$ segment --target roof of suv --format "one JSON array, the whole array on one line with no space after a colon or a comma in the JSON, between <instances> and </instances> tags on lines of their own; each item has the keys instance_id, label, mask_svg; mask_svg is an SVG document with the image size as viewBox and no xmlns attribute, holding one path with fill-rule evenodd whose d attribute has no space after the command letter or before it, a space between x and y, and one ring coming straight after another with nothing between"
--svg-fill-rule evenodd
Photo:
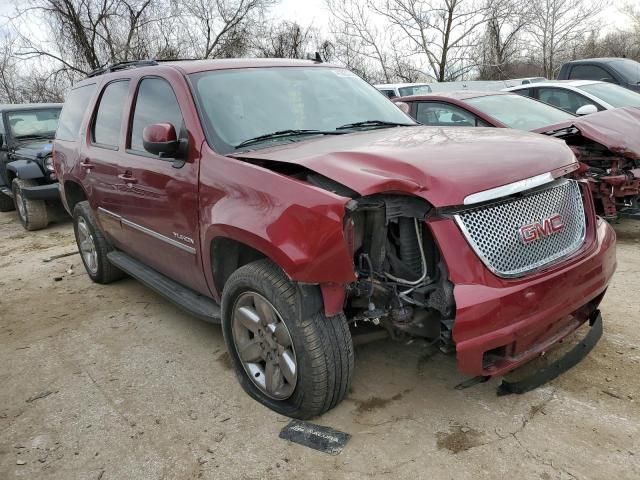
<instances>
[{"instance_id":1,"label":"roof of suv","mask_svg":"<svg viewBox=\"0 0 640 480\"><path fill-rule=\"evenodd\" d=\"M64 105L60 103L29 103L25 104L0 104L0 112L11 110L9 111L27 110L43 108L60 108Z\"/></svg>"},{"instance_id":2,"label":"roof of suv","mask_svg":"<svg viewBox=\"0 0 640 480\"><path fill-rule=\"evenodd\" d=\"M152 71L160 67L171 67L180 71L186 75L206 71L230 69L255 68L284 67L299 67L328 66L334 68L343 68L338 65L310 60L280 59L274 58L246 58L242 59L189 60L177 60L159 61L147 60L125 64L121 64L121 67L116 70L109 70L110 66L106 66L103 71L99 70L92 72L88 78L115 73L122 73L123 71L130 70L148 69Z\"/></svg>"}]
</instances>

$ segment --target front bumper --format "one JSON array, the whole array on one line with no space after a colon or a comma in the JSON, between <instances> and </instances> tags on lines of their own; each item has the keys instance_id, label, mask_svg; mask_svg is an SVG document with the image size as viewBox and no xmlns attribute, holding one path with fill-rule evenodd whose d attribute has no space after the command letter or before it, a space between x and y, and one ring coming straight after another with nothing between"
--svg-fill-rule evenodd
<instances>
[{"instance_id":1,"label":"front bumper","mask_svg":"<svg viewBox=\"0 0 640 480\"><path fill-rule=\"evenodd\" d=\"M436 239L447 239L446 243L438 242L446 262L454 288L456 312L452 335L455 344L459 368L462 372L476 376L488 376L503 375L543 353L587 321L596 309L616 268L615 245L615 233L607 223L599 219L591 226L583 249L571 258L543 272L517 280L501 279L491 274L474 254L463 237L447 218L430 224Z\"/></svg>"},{"instance_id":2,"label":"front bumper","mask_svg":"<svg viewBox=\"0 0 640 480\"><path fill-rule=\"evenodd\" d=\"M60 198L58 183L50 183L52 184L39 185L30 187L26 187L22 189L22 194L26 199L35 200L54 200Z\"/></svg>"}]
</instances>

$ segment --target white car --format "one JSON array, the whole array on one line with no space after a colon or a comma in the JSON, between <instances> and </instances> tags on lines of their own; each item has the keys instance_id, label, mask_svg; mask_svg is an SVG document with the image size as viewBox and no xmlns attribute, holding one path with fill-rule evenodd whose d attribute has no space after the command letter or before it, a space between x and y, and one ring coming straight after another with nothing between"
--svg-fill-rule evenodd
<instances>
[{"instance_id":1,"label":"white car","mask_svg":"<svg viewBox=\"0 0 640 480\"><path fill-rule=\"evenodd\" d=\"M565 81L550 81L507 88L502 90L513 92L539 100L574 114L582 115L622 107L640 107L640 94L611 83L599 81L585 80L569 80Z\"/></svg>"},{"instance_id":2,"label":"white car","mask_svg":"<svg viewBox=\"0 0 640 480\"><path fill-rule=\"evenodd\" d=\"M399 83L395 84L378 84L373 86L389 98L404 97L404 96L421 95L431 93L432 89L428 83Z\"/></svg>"}]
</instances>

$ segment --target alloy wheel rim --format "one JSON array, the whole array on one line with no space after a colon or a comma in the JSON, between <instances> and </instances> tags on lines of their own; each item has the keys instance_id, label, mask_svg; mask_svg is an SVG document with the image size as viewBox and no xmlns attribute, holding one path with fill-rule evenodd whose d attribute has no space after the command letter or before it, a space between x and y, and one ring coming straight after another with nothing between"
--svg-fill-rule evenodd
<instances>
[{"instance_id":1,"label":"alloy wheel rim","mask_svg":"<svg viewBox=\"0 0 640 480\"><path fill-rule=\"evenodd\" d=\"M88 270L93 274L97 273L98 268L97 253L93 236L84 218L80 217L79 216L77 224L77 239L79 248L85 264Z\"/></svg>"},{"instance_id":2,"label":"alloy wheel rim","mask_svg":"<svg viewBox=\"0 0 640 480\"><path fill-rule=\"evenodd\" d=\"M293 394L297 383L297 374L298 366L292 339L288 328L275 308L266 298L255 292L244 292L238 298L235 303L232 314L232 329L233 339L236 351L246 373L256 387L270 398L278 400L285 400Z\"/></svg>"}]
</instances>

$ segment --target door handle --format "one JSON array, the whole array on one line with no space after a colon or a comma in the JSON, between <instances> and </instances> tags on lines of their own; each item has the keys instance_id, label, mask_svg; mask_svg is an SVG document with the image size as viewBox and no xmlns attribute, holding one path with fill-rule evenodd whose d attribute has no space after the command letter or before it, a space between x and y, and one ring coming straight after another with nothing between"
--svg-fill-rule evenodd
<instances>
[{"instance_id":1,"label":"door handle","mask_svg":"<svg viewBox=\"0 0 640 480\"><path fill-rule=\"evenodd\" d=\"M128 174L119 174L118 177L121 180L126 183L131 184L137 183L137 179L133 177Z\"/></svg>"},{"instance_id":2,"label":"door handle","mask_svg":"<svg viewBox=\"0 0 640 480\"><path fill-rule=\"evenodd\" d=\"M95 165L91 163L88 159L84 159L80 164L80 166L86 169L92 169L96 166Z\"/></svg>"}]
</instances>

